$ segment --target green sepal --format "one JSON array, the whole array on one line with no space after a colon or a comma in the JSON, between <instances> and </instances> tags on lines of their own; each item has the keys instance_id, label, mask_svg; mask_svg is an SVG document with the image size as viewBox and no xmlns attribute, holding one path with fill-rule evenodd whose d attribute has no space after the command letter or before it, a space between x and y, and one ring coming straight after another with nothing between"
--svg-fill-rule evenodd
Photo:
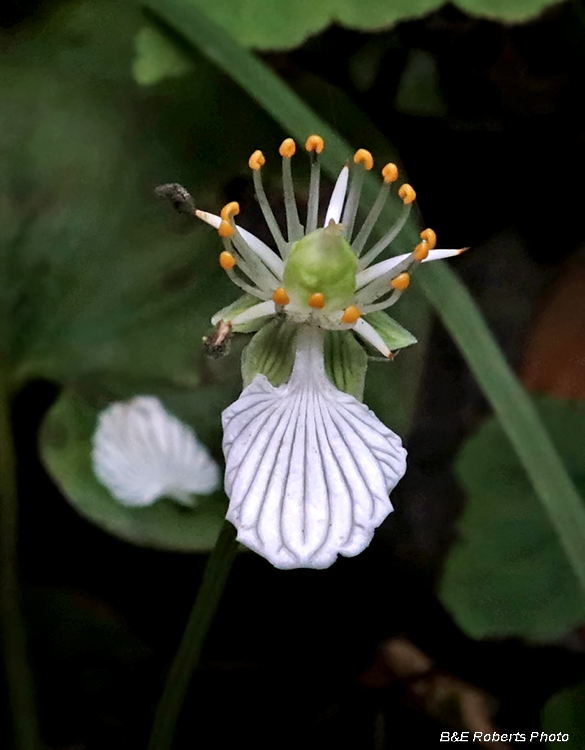
<instances>
[{"instance_id":1,"label":"green sepal","mask_svg":"<svg viewBox=\"0 0 585 750\"><path fill-rule=\"evenodd\" d=\"M244 387L250 384L256 375L261 374L265 375L271 384L276 387L286 383L289 379L293 368L296 345L297 325L285 319L277 317L263 326L254 336L242 353L242 376Z\"/></svg>"},{"instance_id":2,"label":"green sepal","mask_svg":"<svg viewBox=\"0 0 585 750\"><path fill-rule=\"evenodd\" d=\"M367 354L348 329L339 331L327 331L325 337L325 367L327 375L337 389L350 394L361 402L363 397L367 364Z\"/></svg>"},{"instance_id":3,"label":"green sepal","mask_svg":"<svg viewBox=\"0 0 585 750\"><path fill-rule=\"evenodd\" d=\"M212 317L211 322L214 325L223 320L229 321L262 301L250 294L244 294L232 303L219 311ZM266 322L269 316L265 316L248 322L232 326L233 333L252 333L258 331Z\"/></svg>"},{"instance_id":4,"label":"green sepal","mask_svg":"<svg viewBox=\"0 0 585 750\"><path fill-rule=\"evenodd\" d=\"M418 343L416 337L383 311L377 311L365 315L364 318L376 331L381 337L390 350L393 351Z\"/></svg>"}]
</instances>

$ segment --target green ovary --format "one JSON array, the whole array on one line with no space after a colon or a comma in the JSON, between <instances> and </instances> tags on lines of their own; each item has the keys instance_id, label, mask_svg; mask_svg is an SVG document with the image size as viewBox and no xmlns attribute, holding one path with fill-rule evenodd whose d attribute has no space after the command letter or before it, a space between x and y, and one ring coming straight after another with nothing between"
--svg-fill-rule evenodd
<instances>
[{"instance_id":1,"label":"green ovary","mask_svg":"<svg viewBox=\"0 0 585 750\"><path fill-rule=\"evenodd\" d=\"M355 289L357 266L357 257L342 233L342 227L338 224L330 224L328 227L317 229L293 245L291 252L286 262L283 281L288 294L297 299L300 303L308 306L308 298L315 293L322 293L325 297L325 311L343 309L351 304Z\"/></svg>"}]
</instances>

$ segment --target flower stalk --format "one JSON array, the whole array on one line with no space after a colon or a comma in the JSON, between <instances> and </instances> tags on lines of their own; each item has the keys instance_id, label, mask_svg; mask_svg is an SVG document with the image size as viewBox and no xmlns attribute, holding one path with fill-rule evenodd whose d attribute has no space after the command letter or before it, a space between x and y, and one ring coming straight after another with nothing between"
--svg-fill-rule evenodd
<instances>
[{"instance_id":1,"label":"flower stalk","mask_svg":"<svg viewBox=\"0 0 585 750\"><path fill-rule=\"evenodd\" d=\"M201 584L195 602L167 677L161 698L157 707L147 750L171 750L175 728L192 676L200 661L205 639L211 626L225 587L238 548L235 529L227 520L223 526L206 565Z\"/></svg>"}]
</instances>

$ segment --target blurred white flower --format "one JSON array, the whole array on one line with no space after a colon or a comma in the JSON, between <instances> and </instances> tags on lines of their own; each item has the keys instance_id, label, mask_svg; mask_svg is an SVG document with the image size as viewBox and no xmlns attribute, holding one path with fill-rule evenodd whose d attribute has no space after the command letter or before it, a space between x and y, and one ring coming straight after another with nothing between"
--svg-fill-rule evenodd
<instances>
[{"instance_id":1,"label":"blurred white flower","mask_svg":"<svg viewBox=\"0 0 585 750\"><path fill-rule=\"evenodd\" d=\"M92 458L94 471L98 479L121 504L132 507L149 506L161 497L169 497L189 506L194 504L193 495L206 495L217 489L220 479L218 466L192 429L167 412L159 400L151 396L140 396L125 402L115 402L100 413L96 430L93 436Z\"/></svg>"}]
</instances>

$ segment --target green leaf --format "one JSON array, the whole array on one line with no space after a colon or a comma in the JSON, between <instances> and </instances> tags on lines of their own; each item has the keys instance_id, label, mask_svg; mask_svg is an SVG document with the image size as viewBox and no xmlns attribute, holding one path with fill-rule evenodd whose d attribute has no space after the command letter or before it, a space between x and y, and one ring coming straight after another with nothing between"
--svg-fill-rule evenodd
<instances>
[{"instance_id":1,"label":"green leaf","mask_svg":"<svg viewBox=\"0 0 585 750\"><path fill-rule=\"evenodd\" d=\"M297 325L283 318L275 318L262 327L253 337L245 349L242 356L242 376L244 387L250 384L256 375L261 374L265 375L271 384L276 387L288 381L294 364L295 344Z\"/></svg>"},{"instance_id":2,"label":"green leaf","mask_svg":"<svg viewBox=\"0 0 585 750\"><path fill-rule=\"evenodd\" d=\"M363 400L363 396L367 366L367 356L364 350L350 331L327 331L325 338L325 368L328 376L335 386L340 390L350 394L360 401Z\"/></svg>"},{"instance_id":3,"label":"green leaf","mask_svg":"<svg viewBox=\"0 0 585 750\"><path fill-rule=\"evenodd\" d=\"M573 750L581 750L585 745L585 682L573 687L562 690L554 694L546 703L541 713L541 720L542 730L548 735L558 735L559 731L563 735L568 735L569 739L563 746ZM558 742L551 739L547 744L548 747L558 747Z\"/></svg>"},{"instance_id":4,"label":"green leaf","mask_svg":"<svg viewBox=\"0 0 585 750\"><path fill-rule=\"evenodd\" d=\"M366 320L380 335L385 343L391 351L394 351L417 343L417 339L407 330L383 311L377 311L364 316Z\"/></svg>"},{"instance_id":5,"label":"green leaf","mask_svg":"<svg viewBox=\"0 0 585 750\"><path fill-rule=\"evenodd\" d=\"M365 30L385 29L403 20L420 17L445 5L444 0L323 0L317 3L310 0L297 0L292 3L277 3L272 0L216 0L212 3L201 0L182 0L187 7L192 6L206 13L244 46L265 50L291 48L300 44L308 37L319 32L334 23L350 28ZM507 21L519 21L528 19L559 0L457 0L454 4L469 13Z\"/></svg>"},{"instance_id":6,"label":"green leaf","mask_svg":"<svg viewBox=\"0 0 585 750\"><path fill-rule=\"evenodd\" d=\"M181 51L179 46L158 30L150 26L146 26L139 31L135 39L136 54L132 67L132 72L135 79L140 85L146 86L153 85L167 78L177 77L190 72L193 68L193 64L186 54Z\"/></svg>"},{"instance_id":7,"label":"green leaf","mask_svg":"<svg viewBox=\"0 0 585 750\"><path fill-rule=\"evenodd\" d=\"M456 462L456 472L467 494L467 503L459 525L459 539L448 556L440 589L441 599L465 632L474 637L516 636L544 640L556 639L585 621L585 597L558 540L534 491L500 424L491 418L464 446ZM580 488L585 492L585 404L562 401L543 397L534 402L569 472Z\"/></svg>"},{"instance_id":8,"label":"green leaf","mask_svg":"<svg viewBox=\"0 0 585 750\"><path fill-rule=\"evenodd\" d=\"M163 499L146 508L131 508L121 505L97 479L92 468L91 443L99 412L108 404L108 398L93 389L82 388L85 395L69 390L64 392L47 414L40 433L40 449L42 460L62 493L82 516L111 534L134 544L161 549L188 552L203 552L212 548L221 527L227 506L227 500L223 492L219 491L209 496L199 498L194 508L186 508L173 501ZM199 438L217 454L220 443L220 423L219 414L236 396L234 389L218 386L198 389L184 393L173 392L159 394L167 409L194 428Z\"/></svg>"},{"instance_id":9,"label":"green leaf","mask_svg":"<svg viewBox=\"0 0 585 750\"><path fill-rule=\"evenodd\" d=\"M519 22L526 21L542 13L546 8L559 3L559 0L456 0L455 5L461 9L471 14L499 21L510 22Z\"/></svg>"}]
</instances>

